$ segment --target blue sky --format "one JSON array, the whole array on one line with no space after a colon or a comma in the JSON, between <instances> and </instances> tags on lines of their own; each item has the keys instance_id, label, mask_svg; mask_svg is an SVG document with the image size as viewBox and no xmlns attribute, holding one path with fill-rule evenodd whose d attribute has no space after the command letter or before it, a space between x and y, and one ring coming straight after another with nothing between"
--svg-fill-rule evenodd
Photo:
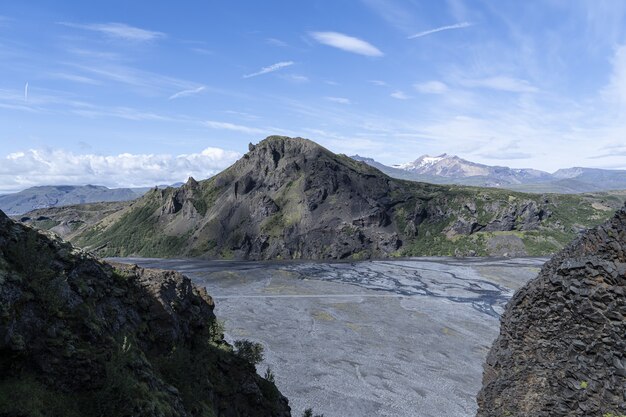
<instances>
[{"instance_id":1,"label":"blue sky","mask_svg":"<svg viewBox=\"0 0 626 417\"><path fill-rule=\"evenodd\" d=\"M184 180L187 175L206 177L226 167L247 150L247 144L273 134L308 137L336 152L369 156L388 164L410 161L423 154L451 153L486 164L554 170L574 165L626 169L626 1L462 1L373 0L253 1L36 1L3 3L0 10L0 191L12 191L41 183L96 183L112 186L137 186Z\"/></svg>"}]
</instances>

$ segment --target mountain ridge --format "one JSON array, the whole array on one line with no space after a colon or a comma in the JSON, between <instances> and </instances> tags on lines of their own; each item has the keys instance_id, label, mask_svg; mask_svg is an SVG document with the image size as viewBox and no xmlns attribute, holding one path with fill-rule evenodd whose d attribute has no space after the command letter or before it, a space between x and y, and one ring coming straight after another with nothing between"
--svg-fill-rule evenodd
<instances>
[{"instance_id":1,"label":"mountain ridge","mask_svg":"<svg viewBox=\"0 0 626 417\"><path fill-rule=\"evenodd\" d=\"M621 196L546 196L517 193L505 190L428 184L394 179L367 164L334 153L307 139L272 136L255 145L241 159L218 175L203 181L190 180L180 188L155 189L121 209L91 222L87 221L72 232L71 240L78 245L108 256L186 257L258 259L356 259L422 255L542 255L558 250L581 231L607 218L612 208L622 203ZM51 213L47 228L61 226L62 220ZM77 206L73 209L80 218L84 209Z\"/></svg>"},{"instance_id":2,"label":"mountain ridge","mask_svg":"<svg viewBox=\"0 0 626 417\"><path fill-rule=\"evenodd\" d=\"M404 179L442 184L448 184L469 185L511 189L515 191L530 192L539 192L578 193L598 191L609 191L626 189L626 170L610 170L578 167L561 169L551 173L530 168L511 168L503 166L481 164L466 160L455 155L444 154L434 157L423 155L411 162L389 166L383 164L371 158L355 155L351 157L374 166L392 177Z\"/></svg>"}]
</instances>

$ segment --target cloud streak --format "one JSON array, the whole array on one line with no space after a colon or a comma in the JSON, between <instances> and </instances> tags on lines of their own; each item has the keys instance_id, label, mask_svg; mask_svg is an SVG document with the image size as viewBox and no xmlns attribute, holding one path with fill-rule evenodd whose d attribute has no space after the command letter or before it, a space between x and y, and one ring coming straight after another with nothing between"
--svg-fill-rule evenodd
<instances>
[{"instance_id":1,"label":"cloud streak","mask_svg":"<svg viewBox=\"0 0 626 417\"><path fill-rule=\"evenodd\" d=\"M204 86L200 86L200 87L193 89L188 89L180 91L172 95L167 99L172 100L179 98L194 95L200 93L206 89L206 87Z\"/></svg>"},{"instance_id":2,"label":"cloud streak","mask_svg":"<svg viewBox=\"0 0 626 417\"><path fill-rule=\"evenodd\" d=\"M392 93L389 95L393 98L400 100L407 100L412 98L402 91L396 91Z\"/></svg>"},{"instance_id":3,"label":"cloud streak","mask_svg":"<svg viewBox=\"0 0 626 417\"><path fill-rule=\"evenodd\" d=\"M439 32L449 30L460 29L469 27L475 25L470 22L462 22L457 24L442 26L437 28L424 31L415 34L408 37L407 39L414 39L418 38Z\"/></svg>"},{"instance_id":4,"label":"cloud streak","mask_svg":"<svg viewBox=\"0 0 626 417\"><path fill-rule=\"evenodd\" d=\"M212 121L204 121L203 125L212 129L228 130L242 133L251 134L262 134L266 132L261 129L235 124L227 122Z\"/></svg>"},{"instance_id":5,"label":"cloud streak","mask_svg":"<svg viewBox=\"0 0 626 417\"><path fill-rule=\"evenodd\" d=\"M438 81L430 81L426 82L414 84L414 87L418 92L426 94L443 94L448 91L448 87L445 83Z\"/></svg>"},{"instance_id":6,"label":"cloud streak","mask_svg":"<svg viewBox=\"0 0 626 417\"><path fill-rule=\"evenodd\" d=\"M209 147L197 153L175 155L167 154L136 154L124 153L115 155L78 154L59 149L33 149L12 153L0 159L0 189L4 192L15 191L38 185L60 184L75 185L96 184L111 187L138 187L183 181L190 176L199 179L205 179L228 167L240 157L239 153L213 147Z\"/></svg>"},{"instance_id":7,"label":"cloud streak","mask_svg":"<svg viewBox=\"0 0 626 417\"><path fill-rule=\"evenodd\" d=\"M382 51L373 45L361 39L336 32L310 32L310 35L313 39L322 44L340 49L349 52L366 56L379 57L385 55Z\"/></svg>"},{"instance_id":8,"label":"cloud streak","mask_svg":"<svg viewBox=\"0 0 626 417\"><path fill-rule=\"evenodd\" d=\"M505 76L497 76L495 77L491 77L479 79L462 80L460 83L464 86L469 87L474 87L483 88L516 93L532 93L540 91L528 81L523 79L514 78Z\"/></svg>"},{"instance_id":9,"label":"cloud streak","mask_svg":"<svg viewBox=\"0 0 626 417\"><path fill-rule=\"evenodd\" d=\"M329 96L324 98L327 100L335 103L342 104L346 104L344 105L351 104L351 102L349 99L342 97L335 97Z\"/></svg>"},{"instance_id":10,"label":"cloud streak","mask_svg":"<svg viewBox=\"0 0 626 417\"><path fill-rule=\"evenodd\" d=\"M262 68L262 69L254 73L248 74L243 76L243 78L250 78L274 72L293 65L296 64L292 61L282 61Z\"/></svg>"},{"instance_id":11,"label":"cloud streak","mask_svg":"<svg viewBox=\"0 0 626 417\"><path fill-rule=\"evenodd\" d=\"M137 42L147 42L165 38L166 36L163 32L152 31L135 27L122 23L83 24L72 23L68 22L58 22L58 24L69 27L101 33L107 37L122 40Z\"/></svg>"}]
</instances>

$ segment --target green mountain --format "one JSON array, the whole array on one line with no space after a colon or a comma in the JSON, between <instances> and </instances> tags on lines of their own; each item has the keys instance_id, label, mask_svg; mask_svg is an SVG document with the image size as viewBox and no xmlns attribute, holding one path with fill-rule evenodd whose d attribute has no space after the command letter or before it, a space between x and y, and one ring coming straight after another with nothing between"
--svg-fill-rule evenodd
<instances>
[{"instance_id":1,"label":"green mountain","mask_svg":"<svg viewBox=\"0 0 626 417\"><path fill-rule=\"evenodd\" d=\"M0 416L42 417L47 416L79 417L114 416L158 417L219 417L289 417L289 405L273 383L258 376L249 358L226 343L213 311L214 303L204 288L197 287L187 278L176 272L144 269L134 266L109 264L98 260L67 243L13 221L0 212Z\"/></svg>"},{"instance_id":2,"label":"green mountain","mask_svg":"<svg viewBox=\"0 0 626 417\"><path fill-rule=\"evenodd\" d=\"M581 231L604 221L623 201L621 197L608 195L535 195L495 189L430 184L394 179L366 164L332 152L307 139L272 136L262 141L228 169L205 181L190 180L180 188L154 189L128 206L103 218L91 226L88 222L72 236L72 242L105 256L210 257L252 259L359 259L363 258L424 255L545 255L561 248Z\"/></svg>"}]
</instances>

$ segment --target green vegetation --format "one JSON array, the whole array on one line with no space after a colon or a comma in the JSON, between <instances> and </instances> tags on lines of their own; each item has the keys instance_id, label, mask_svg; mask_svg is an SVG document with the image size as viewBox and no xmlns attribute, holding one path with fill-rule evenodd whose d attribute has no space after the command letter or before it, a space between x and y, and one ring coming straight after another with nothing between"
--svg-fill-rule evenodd
<instances>
[{"instance_id":1,"label":"green vegetation","mask_svg":"<svg viewBox=\"0 0 626 417\"><path fill-rule=\"evenodd\" d=\"M268 381L268 382L275 383L275 376L269 367L267 367L264 375L264 379Z\"/></svg>"},{"instance_id":2,"label":"green vegetation","mask_svg":"<svg viewBox=\"0 0 626 417\"><path fill-rule=\"evenodd\" d=\"M324 417L324 415L322 414L318 414L314 415L313 412L312 408L307 408L303 413L302 417Z\"/></svg>"},{"instance_id":3,"label":"green vegetation","mask_svg":"<svg viewBox=\"0 0 626 417\"><path fill-rule=\"evenodd\" d=\"M235 352L239 357L245 359L249 364L256 365L263 361L264 357L264 348L262 344L254 342L247 340L237 340L234 342Z\"/></svg>"}]
</instances>

